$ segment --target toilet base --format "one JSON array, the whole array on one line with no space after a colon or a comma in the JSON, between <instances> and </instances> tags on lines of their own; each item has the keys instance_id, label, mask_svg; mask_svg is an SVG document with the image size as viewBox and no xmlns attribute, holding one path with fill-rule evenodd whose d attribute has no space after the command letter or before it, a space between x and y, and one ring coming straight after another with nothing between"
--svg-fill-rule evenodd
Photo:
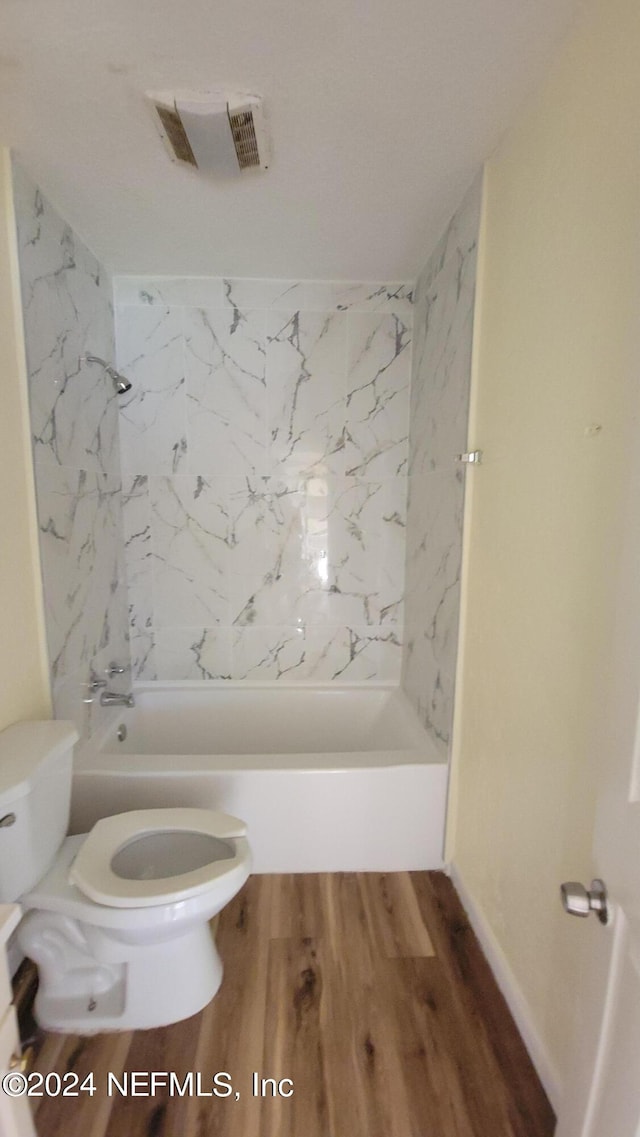
<instances>
[{"instance_id":1,"label":"toilet base","mask_svg":"<svg viewBox=\"0 0 640 1137\"><path fill-rule=\"evenodd\" d=\"M39 965L40 983L34 1007L36 1022L48 1031L89 1035L101 1032L144 1029L164 1026L191 1016L206 1006L216 993L222 980L222 963L208 923L200 923L175 938L156 944L131 944L109 939L109 952L96 950L95 929L60 914L33 910L24 917L18 934L24 951Z\"/></svg>"}]
</instances>

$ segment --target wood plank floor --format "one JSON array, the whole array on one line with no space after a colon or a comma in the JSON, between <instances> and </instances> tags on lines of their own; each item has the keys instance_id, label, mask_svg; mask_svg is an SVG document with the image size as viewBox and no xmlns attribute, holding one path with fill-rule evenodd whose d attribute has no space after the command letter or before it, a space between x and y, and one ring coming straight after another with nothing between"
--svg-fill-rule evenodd
<instances>
[{"instance_id":1,"label":"wood plank floor","mask_svg":"<svg viewBox=\"0 0 640 1137\"><path fill-rule=\"evenodd\" d=\"M448 878L441 873L254 876L221 915L217 938L225 969L222 988L201 1014L162 1030L83 1037L45 1035L35 1066L41 1072L94 1072L98 1092L92 1097L41 1099L35 1116L39 1137L552 1137L555 1119L520 1038ZM182 1097L159 1090L154 1097L106 1096L106 1072L151 1071L202 1072L202 1087L208 1089L213 1072L228 1071L235 1087L233 1098ZM253 1071L261 1078L292 1079L292 1097L252 1096Z\"/></svg>"}]
</instances>

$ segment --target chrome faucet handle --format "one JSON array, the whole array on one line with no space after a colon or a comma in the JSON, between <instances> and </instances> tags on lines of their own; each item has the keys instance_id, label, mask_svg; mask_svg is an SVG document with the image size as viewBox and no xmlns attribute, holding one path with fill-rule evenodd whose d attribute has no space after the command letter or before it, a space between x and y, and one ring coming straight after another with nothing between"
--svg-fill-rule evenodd
<instances>
[{"instance_id":1,"label":"chrome faucet handle","mask_svg":"<svg viewBox=\"0 0 640 1137\"><path fill-rule=\"evenodd\" d=\"M128 668L127 666L120 666L115 662L111 662L105 670L106 675L110 677L123 674L127 672Z\"/></svg>"},{"instance_id":2,"label":"chrome faucet handle","mask_svg":"<svg viewBox=\"0 0 640 1137\"><path fill-rule=\"evenodd\" d=\"M107 680L98 677L98 675L92 670L90 673L88 688L90 692L94 693L107 686Z\"/></svg>"},{"instance_id":3,"label":"chrome faucet handle","mask_svg":"<svg viewBox=\"0 0 640 1137\"><path fill-rule=\"evenodd\" d=\"M133 694L122 694L110 691L102 691L100 698L100 705L104 707L117 706L133 707L135 704L135 699Z\"/></svg>"}]
</instances>

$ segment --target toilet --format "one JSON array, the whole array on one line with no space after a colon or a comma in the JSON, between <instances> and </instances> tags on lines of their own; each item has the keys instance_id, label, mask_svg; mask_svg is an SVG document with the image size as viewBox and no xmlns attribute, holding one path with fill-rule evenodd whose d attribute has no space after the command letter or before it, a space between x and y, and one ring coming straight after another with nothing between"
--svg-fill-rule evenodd
<instances>
[{"instance_id":1,"label":"toilet","mask_svg":"<svg viewBox=\"0 0 640 1137\"><path fill-rule=\"evenodd\" d=\"M222 965L208 922L235 896L250 874L250 853L244 822L221 812L195 808L169 808L132 811L101 819L88 834L67 836L70 807L73 747L79 736L73 722L19 722L0 733L0 902L19 902L24 914L17 933L21 949L39 965L39 986L34 1009L37 1022L46 1030L83 1033L156 1027L181 1020L201 1010L217 992L222 979Z\"/></svg>"}]
</instances>

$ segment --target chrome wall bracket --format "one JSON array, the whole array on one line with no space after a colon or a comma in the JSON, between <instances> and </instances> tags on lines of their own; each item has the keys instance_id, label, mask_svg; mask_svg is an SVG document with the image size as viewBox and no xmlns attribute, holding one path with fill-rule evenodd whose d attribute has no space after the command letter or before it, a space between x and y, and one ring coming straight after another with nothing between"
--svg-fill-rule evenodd
<instances>
[{"instance_id":1,"label":"chrome wall bracket","mask_svg":"<svg viewBox=\"0 0 640 1137\"><path fill-rule=\"evenodd\" d=\"M474 451L462 453L456 455L456 461L459 463L471 465L477 465L482 463L482 450L474 450Z\"/></svg>"}]
</instances>

